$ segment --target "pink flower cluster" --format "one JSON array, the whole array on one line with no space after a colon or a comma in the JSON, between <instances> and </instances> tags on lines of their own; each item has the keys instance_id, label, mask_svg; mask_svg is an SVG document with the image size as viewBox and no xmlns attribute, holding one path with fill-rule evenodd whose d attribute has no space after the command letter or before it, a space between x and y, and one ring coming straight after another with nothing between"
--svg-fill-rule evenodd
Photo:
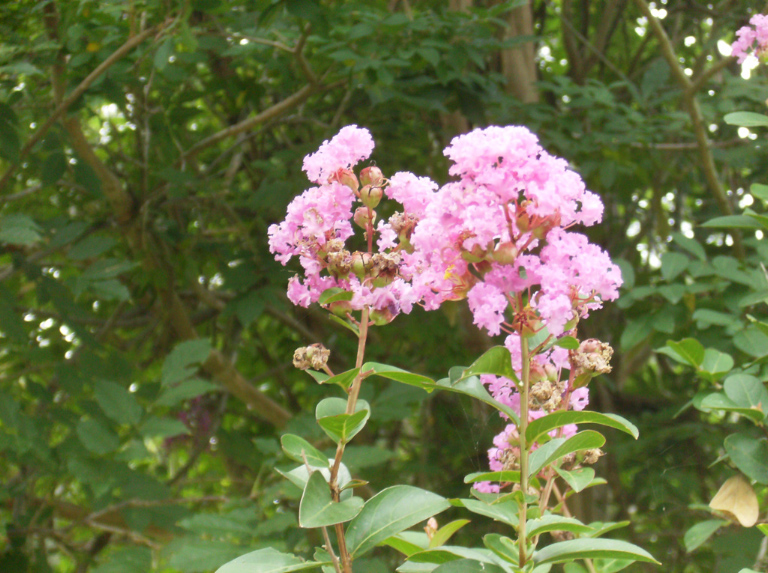
<instances>
[{"instance_id":1,"label":"pink flower cluster","mask_svg":"<svg viewBox=\"0 0 768 573\"><path fill-rule=\"evenodd\" d=\"M756 56L762 55L768 48L768 16L760 14L756 14L750 20L751 26L745 26L739 29L736 33L737 39L732 45L732 55L738 57L738 63L742 63L753 51Z\"/></svg>"},{"instance_id":2,"label":"pink flower cluster","mask_svg":"<svg viewBox=\"0 0 768 573\"><path fill-rule=\"evenodd\" d=\"M398 173L389 180L384 179L377 167L369 167L361 172L359 181L352 169L357 163L368 158L375 145L368 130L352 125L344 128L332 139L323 143L319 150L305 158L304 167L309 179L319 185L307 190L289 204L286 219L279 224L272 224L268 230L270 250L284 266L292 257L297 257L303 269L304 279L295 276L289 280L288 297L295 304L305 307L318 300L323 292L331 288L339 288L352 294L351 300L340 300L330 304L331 309L342 314L367 307L374 311L376 319L387 322L401 312L409 313L420 300L418 292L411 284L411 275L404 260L405 248L410 248L408 239L437 186L429 180L417 177L409 173ZM403 204L403 210L375 225L376 214L375 207L383 193ZM364 236L371 246L375 235L378 251L347 251L347 241L355 235L355 225L364 229ZM356 203L363 203L352 211Z\"/></svg>"},{"instance_id":3,"label":"pink flower cluster","mask_svg":"<svg viewBox=\"0 0 768 573\"><path fill-rule=\"evenodd\" d=\"M386 180L376 167L363 168L358 178L351 168L369 157L374 144L369 131L350 125L304 160L304 169L317 187L310 188L289 205L286 220L269 228L270 249L284 265L295 255L304 269L304 277L289 280L288 297L301 307L317 301L325 290L335 287L351 293L351 300L339 300L329 305L332 311L345 313L370 307L383 323L419 304L431 311L447 300L467 299L476 325L494 335L504 332L515 370L521 372L521 338L545 329L555 338L572 331L580 318L617 296L622 274L602 249L588 242L587 236L568 230L576 224L591 226L601 220L604 208L599 198L585 188L584 182L564 161L545 152L534 135L524 127L488 127L455 138L444 152L454 163L449 172L458 179L440 188L432 181L403 171ZM529 415L532 420L557 409L581 410L588 404L588 391L560 379L563 368L574 370L571 353L555 346L532 359ZM492 470L513 467L517 428L511 423L495 439L489 455ZM520 396L513 381L488 375L482 379L496 399L520 413ZM403 206L388 219L376 222L376 207L383 196ZM355 232L355 225L363 229L368 251L350 251L345 247ZM483 491L499 490L497 485L483 484L476 486ZM577 430L573 425L560 432L568 437Z\"/></svg>"},{"instance_id":4,"label":"pink flower cluster","mask_svg":"<svg viewBox=\"0 0 768 573\"><path fill-rule=\"evenodd\" d=\"M460 179L441 188L429 204L411 239L415 252L410 261L416 287L421 292L427 308L436 308L443 300L467 297L476 324L492 335L529 328L537 330L544 324L555 337L565 332L568 323L601 306L601 301L616 299L621 281L620 272L604 251L589 242L585 236L565 230L576 224L591 225L601 220L603 207L597 195L587 191L581 178L561 159L552 156L542 149L534 135L524 127L491 127L454 138L445 154L455 161L449 172ZM512 324L505 322L508 308L514 316Z\"/></svg>"},{"instance_id":5,"label":"pink flower cluster","mask_svg":"<svg viewBox=\"0 0 768 573\"><path fill-rule=\"evenodd\" d=\"M529 402L528 419L532 421L545 416L550 409L557 409L581 411L589 404L589 392L587 387L571 389L566 381L561 381L562 371L571 367L569 360L569 352L563 348L553 347L548 351L534 357L531 370L533 385L532 391L533 399ZM519 452L519 435L516 424L510 422L493 440L493 447L488 450L489 467L491 471L502 471L514 466L516 460L510 460L509 452ZM519 415L521 411L520 405L521 397L515 383L509 378L483 374L481 381L496 400L509 407ZM519 334L513 334L507 337L505 344L512 357L512 365L520 379L522 368L522 360ZM477 482L474 487L479 491L487 493L498 493L501 489L499 483L485 482ZM560 431L559 437L567 438L575 435L578 427L574 424L569 424ZM552 438L557 437L558 431L554 430L549 433ZM508 420L506 414L500 413L501 417ZM538 448L538 444L533 444L532 451Z\"/></svg>"}]
</instances>

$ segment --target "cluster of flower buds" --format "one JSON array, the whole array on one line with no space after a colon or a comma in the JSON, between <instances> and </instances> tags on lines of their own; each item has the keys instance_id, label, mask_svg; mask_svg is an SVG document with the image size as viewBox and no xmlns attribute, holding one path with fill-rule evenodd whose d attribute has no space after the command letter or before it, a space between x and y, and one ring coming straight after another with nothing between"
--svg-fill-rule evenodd
<instances>
[{"instance_id":1,"label":"cluster of flower buds","mask_svg":"<svg viewBox=\"0 0 768 573\"><path fill-rule=\"evenodd\" d=\"M610 361L613 354L613 348L608 344L595 339L588 339L582 341L578 349L571 352L570 358L574 374L574 388L586 386L592 378L598 375L610 373L611 371Z\"/></svg>"},{"instance_id":2,"label":"cluster of flower buds","mask_svg":"<svg viewBox=\"0 0 768 573\"><path fill-rule=\"evenodd\" d=\"M319 343L316 343L306 347L301 347L295 350L293 360L293 364L297 369L306 370L310 369L317 370L322 370L326 368L330 354L329 350Z\"/></svg>"}]
</instances>

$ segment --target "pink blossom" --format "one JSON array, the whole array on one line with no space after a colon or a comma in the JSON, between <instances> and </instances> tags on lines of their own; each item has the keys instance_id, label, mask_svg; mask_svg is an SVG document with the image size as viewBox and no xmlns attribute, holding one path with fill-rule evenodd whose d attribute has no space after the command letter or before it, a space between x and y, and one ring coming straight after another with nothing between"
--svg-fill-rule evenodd
<instances>
[{"instance_id":1,"label":"pink blossom","mask_svg":"<svg viewBox=\"0 0 768 573\"><path fill-rule=\"evenodd\" d=\"M741 28L736 32L737 40L733 42L731 55L738 57L738 63L742 63L754 50L754 56L761 56L768 48L768 16L761 14L756 14L750 18L750 22L751 26L745 26Z\"/></svg>"},{"instance_id":2,"label":"pink blossom","mask_svg":"<svg viewBox=\"0 0 768 573\"><path fill-rule=\"evenodd\" d=\"M320 184L325 183L330 175L341 169L350 168L359 162L369 157L374 147L374 143L370 133L367 129L359 128L355 125L350 125L341 129L330 141L326 140L321 146L318 151L305 157L303 167L310 181Z\"/></svg>"}]
</instances>

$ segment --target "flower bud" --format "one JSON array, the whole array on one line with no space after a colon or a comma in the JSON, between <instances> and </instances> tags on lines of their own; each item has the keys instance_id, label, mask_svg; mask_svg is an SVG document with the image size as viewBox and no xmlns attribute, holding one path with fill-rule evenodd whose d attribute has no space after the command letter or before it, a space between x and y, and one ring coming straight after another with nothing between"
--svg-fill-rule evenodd
<instances>
[{"instance_id":1,"label":"flower bud","mask_svg":"<svg viewBox=\"0 0 768 573\"><path fill-rule=\"evenodd\" d=\"M426 527L425 526L424 530L427 535L428 539L431 541L438 529L438 521L433 517L428 520Z\"/></svg>"},{"instance_id":2,"label":"flower bud","mask_svg":"<svg viewBox=\"0 0 768 573\"><path fill-rule=\"evenodd\" d=\"M376 166L370 166L360 171L360 180L364 186L370 185L375 187L380 186L384 181L383 172Z\"/></svg>"},{"instance_id":3,"label":"flower bud","mask_svg":"<svg viewBox=\"0 0 768 573\"><path fill-rule=\"evenodd\" d=\"M371 310L370 314L370 318L373 323L377 326L382 326L387 324L393 321L395 317L395 314L387 308L382 309L375 309Z\"/></svg>"},{"instance_id":4,"label":"flower bud","mask_svg":"<svg viewBox=\"0 0 768 573\"><path fill-rule=\"evenodd\" d=\"M376 213L367 207L358 207L355 212L353 218L355 223L363 229L367 229L369 224L372 226L376 220Z\"/></svg>"},{"instance_id":5,"label":"flower bud","mask_svg":"<svg viewBox=\"0 0 768 573\"><path fill-rule=\"evenodd\" d=\"M360 190L360 198L363 205L372 209L378 206L382 198L383 194L381 187L374 187L367 185Z\"/></svg>"},{"instance_id":6,"label":"flower bud","mask_svg":"<svg viewBox=\"0 0 768 573\"><path fill-rule=\"evenodd\" d=\"M330 353L322 344L316 343L306 347L301 347L296 350L294 354L293 363L296 368L304 370L310 369L319 370L323 369L327 364Z\"/></svg>"},{"instance_id":7,"label":"flower bud","mask_svg":"<svg viewBox=\"0 0 768 573\"><path fill-rule=\"evenodd\" d=\"M345 250L337 252L330 252L326 258L328 265L328 270L331 275L336 278L346 278L350 271L351 270L352 260L351 254Z\"/></svg>"},{"instance_id":8,"label":"flower bud","mask_svg":"<svg viewBox=\"0 0 768 573\"><path fill-rule=\"evenodd\" d=\"M589 449L582 452L583 457L582 464L588 465L592 465L598 461L598 460L604 453L601 449L597 448Z\"/></svg>"},{"instance_id":9,"label":"flower bud","mask_svg":"<svg viewBox=\"0 0 768 573\"><path fill-rule=\"evenodd\" d=\"M575 376L573 388L578 388L587 385L592 377L611 372L610 360L613 353L611 346L596 339L589 339L582 342L577 350L571 352L570 359Z\"/></svg>"},{"instance_id":10,"label":"flower bud","mask_svg":"<svg viewBox=\"0 0 768 573\"><path fill-rule=\"evenodd\" d=\"M500 243L492 253L492 259L499 264L508 265L513 264L518 254L518 249L514 244L510 242Z\"/></svg>"},{"instance_id":11,"label":"flower bud","mask_svg":"<svg viewBox=\"0 0 768 573\"><path fill-rule=\"evenodd\" d=\"M371 268L371 255L368 253L362 253L358 251L352 254L351 267L352 272L362 281L365 277Z\"/></svg>"},{"instance_id":12,"label":"flower bud","mask_svg":"<svg viewBox=\"0 0 768 573\"><path fill-rule=\"evenodd\" d=\"M337 181L350 188L352 191L357 192L359 188L359 183L353 171L345 168L341 168L334 173L329 178L330 181Z\"/></svg>"},{"instance_id":13,"label":"flower bud","mask_svg":"<svg viewBox=\"0 0 768 573\"><path fill-rule=\"evenodd\" d=\"M349 301L335 301L327 305L327 309L335 315L341 318L346 318L348 314L352 312L354 309Z\"/></svg>"}]
</instances>

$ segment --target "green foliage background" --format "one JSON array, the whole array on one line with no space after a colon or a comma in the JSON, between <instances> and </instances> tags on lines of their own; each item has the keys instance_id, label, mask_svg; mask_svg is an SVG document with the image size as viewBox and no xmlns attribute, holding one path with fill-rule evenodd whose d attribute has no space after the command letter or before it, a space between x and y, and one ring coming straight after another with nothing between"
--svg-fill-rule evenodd
<instances>
[{"instance_id":1,"label":"green foliage background","mask_svg":"<svg viewBox=\"0 0 768 573\"><path fill-rule=\"evenodd\" d=\"M732 356L763 381L768 336L749 319L765 316L767 244L753 226L736 231L700 226L715 216L741 212L753 182L767 181L763 134L743 139L722 118L731 111L764 109L768 90L761 68L745 81L735 60L717 50L751 14L748 1L658 3L649 19L643 0L566 0L522 2L275 0L17 1L0 5L0 517L0 571L116 573L144 571L206 572L249 550L270 546L307 555L319 541L296 527L298 491L273 470L287 465L277 440L284 430L304 435L323 450L332 444L314 425L314 404L332 392L291 367L293 350L318 341L331 348L334 371L354 363L355 341L320 310L293 308L283 293L294 268L278 265L267 251L266 228L283 217L287 203L309 185L300 169L302 157L346 124L368 127L378 143L373 158L386 175L405 169L445 183L448 170L441 151L456 133L488 124L524 124L536 132L549 152L565 157L607 204L604 222L589 233L621 263L626 280L622 298L583 323L587 333L615 346L614 372L592 383L592 408L622 414L641 427L638 443L612 432L599 470L609 484L580 494L574 511L588 520L634 520L620 535L650 550L670 572L730 572L755 564L761 533L731 525L693 553L686 553L681 534L710 515L703 507L734 469L721 460L724 438L736 428L762 435L739 419L690 407L695 395L717 386L655 350L689 336ZM454 395L428 395L415 388L377 381L362 390L374 413L344 460L373 492L399 481L451 496L464 495L463 474L486 467L485 452L503 422L488 409ZM429 313L419 310L372 334L370 358L437 378L494 344L477 332L463 303ZM456 538L469 545L499 525L474 519ZM393 571L394 553L382 549L360 571ZM536 62L509 66L508 55L532 48ZM757 488L764 516L767 475ZM530 30L519 31L525 10L533 15ZM525 71L536 74L536 87L524 86Z\"/></svg>"}]
</instances>

